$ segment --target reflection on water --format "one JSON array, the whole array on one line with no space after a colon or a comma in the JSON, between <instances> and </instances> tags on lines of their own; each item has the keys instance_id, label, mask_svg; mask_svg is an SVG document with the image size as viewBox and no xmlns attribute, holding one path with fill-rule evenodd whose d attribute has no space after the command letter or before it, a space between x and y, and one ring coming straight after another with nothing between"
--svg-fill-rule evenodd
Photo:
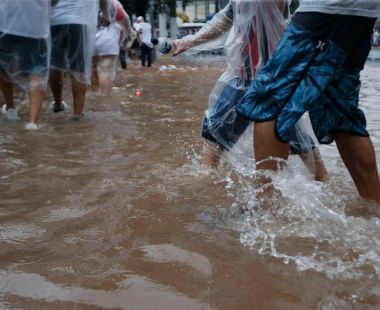
<instances>
[{"instance_id":1,"label":"reflection on water","mask_svg":"<svg viewBox=\"0 0 380 310\"><path fill-rule=\"evenodd\" d=\"M193 63L176 63L176 70L160 71L158 66L145 70L133 65L126 71L121 71L111 99L90 93L87 102L87 119L81 122L69 121L69 112L52 113L47 110L48 97L42 116L42 129L37 132L24 132L22 123L10 123L0 118L0 246L0 309L44 308L123 309L378 309L380 305L380 245L377 237L380 233L380 219L349 215L344 211L349 204L362 204L334 146L322 146L321 151L333 179L328 185L314 182L298 158L292 158L282 171L271 176L273 189L271 195L256 197L264 189L256 180L261 176L254 168L251 147L251 133L247 132L235 149L224 156L222 166L216 171L207 171L199 165L202 142L199 136L200 123L210 89L223 68L206 60ZM380 157L380 107L378 103L380 64L369 61L363 73L362 105L368 116L369 129ZM70 93L67 84L65 101L71 102ZM25 120L27 109L24 105L20 114ZM141 96L136 96L137 89L141 90Z\"/></svg>"}]
</instances>

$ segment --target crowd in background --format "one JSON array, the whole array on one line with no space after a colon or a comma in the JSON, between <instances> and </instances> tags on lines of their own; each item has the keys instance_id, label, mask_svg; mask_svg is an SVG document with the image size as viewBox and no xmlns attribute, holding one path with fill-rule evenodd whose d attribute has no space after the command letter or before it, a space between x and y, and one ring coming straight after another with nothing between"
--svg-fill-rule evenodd
<instances>
[{"instance_id":1,"label":"crowd in background","mask_svg":"<svg viewBox=\"0 0 380 310\"><path fill-rule=\"evenodd\" d=\"M34 1L14 0L3 0L0 4L0 69L0 89L2 93L4 103L1 109L3 116L8 120L19 120L18 107L13 96L15 87L19 87L28 94L29 108L29 121L26 125L25 129L38 129L41 106L49 84L53 97L49 107L53 112L59 112L64 110L69 106L63 99L64 73L68 73L71 79L72 101L73 110L72 119L78 120L84 117L83 113L87 89L89 85L106 97L111 95L112 83L115 77L118 58L123 68L127 68L127 50L134 44L138 46L141 51L142 66L151 66L152 58L151 27L142 17L138 17L133 28L129 16L118 0L38 0Z\"/></svg>"}]
</instances>

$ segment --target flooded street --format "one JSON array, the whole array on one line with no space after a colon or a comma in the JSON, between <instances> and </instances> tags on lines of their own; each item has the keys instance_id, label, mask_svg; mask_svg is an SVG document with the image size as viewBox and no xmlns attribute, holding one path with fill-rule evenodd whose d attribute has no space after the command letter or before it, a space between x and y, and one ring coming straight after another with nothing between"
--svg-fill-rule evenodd
<instances>
[{"instance_id":1,"label":"flooded street","mask_svg":"<svg viewBox=\"0 0 380 310\"><path fill-rule=\"evenodd\" d=\"M155 64L153 68L144 70L135 63L125 71L119 70L112 99L100 97L89 91L86 106L86 119L82 121L69 120L70 112L54 113L47 110L51 96L49 91L41 115L42 128L38 131L25 131L22 122L9 122L0 117L0 309L325 309L380 309L380 219L345 214L345 205L362 203L334 145L320 147L332 180L326 184L314 182L297 159L291 158L289 167L273 176L273 184L280 194L268 199L272 210L263 210L254 197L258 191L251 149L246 141L225 156L222 166L214 172L205 171L200 165L202 145L200 126L210 91L224 66L203 61L175 62L176 70L159 71L159 66L174 62ZM362 75L362 106L368 116L368 126L380 160L380 62L369 61ZM67 82L64 100L72 105L70 90ZM20 114L24 121L27 117L27 107L22 106ZM248 132L243 141L251 140Z\"/></svg>"}]
</instances>

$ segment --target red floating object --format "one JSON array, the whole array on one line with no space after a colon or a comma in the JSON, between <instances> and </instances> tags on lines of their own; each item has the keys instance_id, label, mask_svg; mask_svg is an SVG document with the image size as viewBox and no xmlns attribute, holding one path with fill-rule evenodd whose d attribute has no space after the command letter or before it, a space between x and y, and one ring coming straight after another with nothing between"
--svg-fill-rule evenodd
<instances>
[{"instance_id":1,"label":"red floating object","mask_svg":"<svg viewBox=\"0 0 380 310\"><path fill-rule=\"evenodd\" d=\"M137 89L135 93L135 97L136 96L138 97L141 96L141 90Z\"/></svg>"}]
</instances>

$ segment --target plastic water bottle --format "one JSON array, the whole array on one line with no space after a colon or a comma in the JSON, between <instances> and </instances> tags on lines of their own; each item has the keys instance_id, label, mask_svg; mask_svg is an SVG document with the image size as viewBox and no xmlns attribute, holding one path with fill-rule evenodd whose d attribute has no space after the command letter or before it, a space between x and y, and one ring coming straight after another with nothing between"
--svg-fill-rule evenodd
<instances>
[{"instance_id":1,"label":"plastic water bottle","mask_svg":"<svg viewBox=\"0 0 380 310\"><path fill-rule=\"evenodd\" d=\"M151 42L155 45L157 45L159 51L164 54L167 54L174 50L175 48L173 43L172 40L165 38L158 38Z\"/></svg>"}]
</instances>

